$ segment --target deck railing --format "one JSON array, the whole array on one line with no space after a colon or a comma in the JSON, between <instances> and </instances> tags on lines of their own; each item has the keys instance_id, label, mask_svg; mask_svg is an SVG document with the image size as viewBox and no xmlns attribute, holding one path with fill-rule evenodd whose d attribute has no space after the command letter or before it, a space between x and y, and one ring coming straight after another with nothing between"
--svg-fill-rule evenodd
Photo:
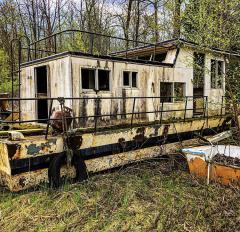
<instances>
[{"instance_id":1,"label":"deck railing","mask_svg":"<svg viewBox=\"0 0 240 232\"><path fill-rule=\"evenodd\" d=\"M132 127L135 121L133 120L142 119L149 121L156 121L161 124L164 120L181 120L185 121L188 118L200 117L205 118L209 118L209 111L214 107L216 115L224 116L227 107L225 98L224 96L219 104L215 103L211 106L212 103L209 101L207 96L199 96L171 97L140 97L135 96L131 97L90 97L56 98L52 98L48 97L44 98L0 98L0 111L1 123L7 124L18 123L32 123L36 122L41 123L48 123L55 120L62 120L51 118L53 108L59 107L60 111L60 103L72 108L73 112L71 117L66 117L66 119L71 119L77 121L77 127L82 127L86 126L86 122L91 121L91 126L94 127L95 132L101 124L100 121L107 118L107 124L115 124L128 123ZM47 112L45 117L37 118L37 107L38 101L47 101ZM7 103L9 106L10 110L3 109L2 105ZM111 105L118 106L117 110L112 109ZM93 113L82 112L85 110L90 110ZM28 116L23 116L28 112ZM215 114L211 112L211 117ZM13 116L17 114L17 119ZM92 104L88 105L89 101ZM31 107L31 110L26 109Z\"/></svg>"}]
</instances>

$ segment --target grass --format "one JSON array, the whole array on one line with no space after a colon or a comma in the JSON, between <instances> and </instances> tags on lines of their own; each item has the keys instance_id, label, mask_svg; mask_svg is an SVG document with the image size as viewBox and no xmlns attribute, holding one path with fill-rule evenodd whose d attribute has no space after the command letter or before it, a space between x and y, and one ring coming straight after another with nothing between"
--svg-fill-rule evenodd
<instances>
[{"instance_id":1,"label":"grass","mask_svg":"<svg viewBox=\"0 0 240 232\"><path fill-rule=\"evenodd\" d=\"M169 163L152 162L134 165L117 171L92 176L87 182L75 184L65 184L60 190L52 190L43 186L33 191L26 191L19 193L10 193L5 190L0 190L0 231L192 231L196 232L205 231L240 231L240 190L215 184L208 186L202 181L190 175L185 171L176 170L169 172Z\"/></svg>"}]
</instances>

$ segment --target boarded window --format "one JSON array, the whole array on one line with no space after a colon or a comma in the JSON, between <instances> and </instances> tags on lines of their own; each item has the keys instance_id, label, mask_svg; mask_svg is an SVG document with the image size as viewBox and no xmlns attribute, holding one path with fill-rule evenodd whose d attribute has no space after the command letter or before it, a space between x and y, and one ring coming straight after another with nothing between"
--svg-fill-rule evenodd
<instances>
[{"instance_id":1,"label":"boarded window","mask_svg":"<svg viewBox=\"0 0 240 232\"><path fill-rule=\"evenodd\" d=\"M109 77L110 71L108 70L98 70L98 90L107 91L111 90L109 88Z\"/></svg>"},{"instance_id":2,"label":"boarded window","mask_svg":"<svg viewBox=\"0 0 240 232\"><path fill-rule=\"evenodd\" d=\"M161 102L172 102L173 93L172 89L173 91L173 83L171 83L161 82L160 85L160 92Z\"/></svg>"},{"instance_id":3,"label":"boarded window","mask_svg":"<svg viewBox=\"0 0 240 232\"><path fill-rule=\"evenodd\" d=\"M211 88L216 89L220 89L222 88L223 72L223 61L211 60Z\"/></svg>"},{"instance_id":4,"label":"boarded window","mask_svg":"<svg viewBox=\"0 0 240 232\"><path fill-rule=\"evenodd\" d=\"M174 100L177 101L183 101L184 97L184 95L185 83L176 82L175 84L174 82Z\"/></svg>"},{"instance_id":5,"label":"boarded window","mask_svg":"<svg viewBox=\"0 0 240 232\"><path fill-rule=\"evenodd\" d=\"M82 85L82 89L95 89L95 70L93 69L87 69L83 68L82 70L81 68L81 75Z\"/></svg>"},{"instance_id":6,"label":"boarded window","mask_svg":"<svg viewBox=\"0 0 240 232\"><path fill-rule=\"evenodd\" d=\"M194 53L193 73L193 84L194 88L203 88L204 84L205 68L205 54L198 53Z\"/></svg>"}]
</instances>

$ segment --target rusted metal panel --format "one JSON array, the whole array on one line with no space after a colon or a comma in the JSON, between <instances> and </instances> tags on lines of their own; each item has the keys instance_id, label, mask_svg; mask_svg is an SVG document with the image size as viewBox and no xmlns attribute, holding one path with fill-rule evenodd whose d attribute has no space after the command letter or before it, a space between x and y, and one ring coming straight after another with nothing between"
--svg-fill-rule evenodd
<instances>
[{"instance_id":1,"label":"rusted metal panel","mask_svg":"<svg viewBox=\"0 0 240 232\"><path fill-rule=\"evenodd\" d=\"M2 143L0 143L0 172L5 173L8 175L11 175L11 171L10 167L9 158L7 154L8 154L7 148L6 144Z\"/></svg>"},{"instance_id":2,"label":"rusted metal panel","mask_svg":"<svg viewBox=\"0 0 240 232\"><path fill-rule=\"evenodd\" d=\"M239 167L229 166L217 164L212 163L210 167L210 180L212 180L226 185L231 184L235 185L240 186L240 169ZM207 163L203 158L196 155L195 157L191 156L192 157L187 159L188 161L189 169L191 173L201 177L207 178L208 169L208 165Z\"/></svg>"},{"instance_id":3,"label":"rusted metal panel","mask_svg":"<svg viewBox=\"0 0 240 232\"><path fill-rule=\"evenodd\" d=\"M97 172L117 167L135 162L160 156L164 154L177 151L181 148L181 144L178 142L164 145L164 147L158 146L151 147L138 150L111 155L88 160L85 161L87 168L88 172ZM11 191L18 191L32 187L38 185L43 182L48 183L48 169L45 168L40 170L27 172L12 176L8 175L4 180L3 185L7 186ZM74 168L65 166L61 167L61 176L65 176L70 178L74 178L76 174ZM197 139L194 139L183 142L186 146L194 143Z\"/></svg>"},{"instance_id":4,"label":"rusted metal panel","mask_svg":"<svg viewBox=\"0 0 240 232\"><path fill-rule=\"evenodd\" d=\"M121 129L116 128L108 131L104 130L102 132L92 133L86 133L82 134L81 143L82 141L81 149L93 147L97 147L102 146L108 144L114 144L118 143L123 137L125 141L131 141L136 139L139 135L140 129L142 132L141 134L146 138L150 138L156 136L161 136L163 132L165 125L170 125L168 134L173 134L185 132L189 132L199 130L203 128L207 128L206 120L202 119L198 119L196 120L183 122L179 122L160 125L150 125L142 127L127 128ZM0 141L0 145L5 149L1 154L1 157L9 157L5 159L19 159L31 157L39 155L43 155L51 153L58 153L63 151L63 141L62 136L50 136L47 140L42 136L31 136L29 137L25 137L25 140L19 141L14 141L4 140ZM220 126L224 120L223 118L213 118L208 120L208 128L214 128Z\"/></svg>"}]
</instances>

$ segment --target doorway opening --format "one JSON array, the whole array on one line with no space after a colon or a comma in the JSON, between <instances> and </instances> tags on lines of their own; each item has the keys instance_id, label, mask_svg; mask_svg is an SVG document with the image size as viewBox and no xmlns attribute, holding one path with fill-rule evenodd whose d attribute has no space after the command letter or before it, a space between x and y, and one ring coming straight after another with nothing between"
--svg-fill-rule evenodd
<instances>
[{"instance_id":1,"label":"doorway opening","mask_svg":"<svg viewBox=\"0 0 240 232\"><path fill-rule=\"evenodd\" d=\"M205 54L195 52L194 54L193 71L193 114L201 116L203 114L204 110L204 87L205 67Z\"/></svg>"},{"instance_id":2,"label":"doorway opening","mask_svg":"<svg viewBox=\"0 0 240 232\"><path fill-rule=\"evenodd\" d=\"M37 118L39 123L45 123L47 122L48 114L48 100L46 99L48 95L48 77L47 66L40 66L42 67L37 67L35 70L36 77L35 82L36 80L36 96L38 100L37 101Z\"/></svg>"}]
</instances>

